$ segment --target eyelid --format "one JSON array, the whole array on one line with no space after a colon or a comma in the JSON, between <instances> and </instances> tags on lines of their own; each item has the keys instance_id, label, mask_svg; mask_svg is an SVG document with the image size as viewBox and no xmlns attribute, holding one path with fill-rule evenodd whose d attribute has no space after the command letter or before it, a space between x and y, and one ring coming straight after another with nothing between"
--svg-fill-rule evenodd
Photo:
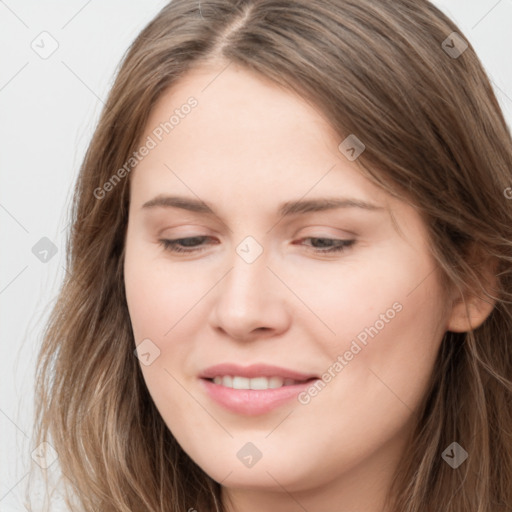
<instances>
[{"instance_id":1,"label":"eyelid","mask_svg":"<svg viewBox=\"0 0 512 512\"><path fill-rule=\"evenodd\" d=\"M165 233L171 230L173 239L181 238L185 238L199 236L220 236L220 233L214 229L208 227L201 223L196 224L192 223L182 224L181 223L177 225L166 225L165 228L157 230L156 236L163 238L166 238ZM167 238L171 239L171 234ZM197 230L197 234L194 232Z\"/></svg>"},{"instance_id":2,"label":"eyelid","mask_svg":"<svg viewBox=\"0 0 512 512\"><path fill-rule=\"evenodd\" d=\"M322 248L317 248L312 245L293 243L293 245L302 245L310 248L311 252L318 255L332 255L341 253L345 251L356 243L357 239L346 239L320 235L321 236L311 236L299 238L297 242L303 242L306 240L328 240L333 244ZM196 235L171 239L159 239L159 245L163 246L164 250L173 253L185 255L186 254L199 254L207 249L208 245L203 244L187 246L191 248L185 248L179 244L186 240L198 239L203 240L213 238L208 235ZM221 242L215 242L216 245Z\"/></svg>"}]
</instances>

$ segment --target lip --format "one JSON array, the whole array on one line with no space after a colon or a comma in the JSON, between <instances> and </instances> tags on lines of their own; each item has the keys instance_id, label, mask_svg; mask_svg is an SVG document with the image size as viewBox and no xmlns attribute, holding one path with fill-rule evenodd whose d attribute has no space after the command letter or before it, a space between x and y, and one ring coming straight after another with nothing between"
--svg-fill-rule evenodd
<instances>
[{"instance_id":1,"label":"lip","mask_svg":"<svg viewBox=\"0 0 512 512\"><path fill-rule=\"evenodd\" d=\"M223 376L227 375L236 376L240 376L248 378L253 378L261 376L267 377L278 376L276 377L288 378L299 381L303 381L318 377L314 374L307 374L285 368L272 365L262 364L255 364L245 367L231 363L223 363L204 369L199 375L200 378L207 379L211 379L217 376Z\"/></svg>"},{"instance_id":2,"label":"lip","mask_svg":"<svg viewBox=\"0 0 512 512\"><path fill-rule=\"evenodd\" d=\"M235 413L250 416L265 414L297 397L299 393L314 383L314 379L319 379L316 375L303 373L271 365L257 364L245 367L229 363L225 363L205 369L200 375L200 381L203 388L210 398L225 408ZM299 381L305 381L294 385L284 386L280 388L263 390L237 390L214 383L208 379L224 375L233 375L251 378L261 376L270 377L275 376L293 379Z\"/></svg>"}]
</instances>

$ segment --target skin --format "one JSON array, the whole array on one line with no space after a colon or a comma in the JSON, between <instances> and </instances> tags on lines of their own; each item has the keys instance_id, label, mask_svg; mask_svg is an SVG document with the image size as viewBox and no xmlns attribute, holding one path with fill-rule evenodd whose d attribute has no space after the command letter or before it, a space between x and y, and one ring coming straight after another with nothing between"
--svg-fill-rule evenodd
<instances>
[{"instance_id":1,"label":"skin","mask_svg":"<svg viewBox=\"0 0 512 512\"><path fill-rule=\"evenodd\" d=\"M333 510L380 512L400 455L408 449L414 412L423 397L444 332L478 326L490 311L479 306L467 320L460 304L442 294L441 279L430 251L425 224L415 208L384 193L360 174L357 161L350 162L337 148L342 140L319 113L298 96L257 75L232 64L219 75L224 66L204 66L191 71L162 96L151 113L141 141L193 95L199 103L132 171L125 263L125 287L136 346L148 337L161 352L149 366L141 365L147 387L166 424L185 451L209 475L223 485L223 499L229 511L246 512L277 509L283 512ZM246 365L262 362L321 375L350 348L352 340L367 327L371 326L397 302L403 307L306 406L294 399L266 414L250 417L228 411L205 395L197 374L206 367L226 361ZM345 196L369 202L383 209L341 208L280 218L277 209L286 200ZM219 217L172 207L142 208L143 204L159 195L178 195L207 202ZM198 246L204 250L182 255L165 249L158 240L210 236ZM264 250L253 263L246 263L235 250L246 236L252 236ZM357 240L339 253L320 254L318 238ZM262 452L262 459L249 469L235 455L249 441ZM392 224L391 211L402 233Z\"/></svg>"}]
</instances>

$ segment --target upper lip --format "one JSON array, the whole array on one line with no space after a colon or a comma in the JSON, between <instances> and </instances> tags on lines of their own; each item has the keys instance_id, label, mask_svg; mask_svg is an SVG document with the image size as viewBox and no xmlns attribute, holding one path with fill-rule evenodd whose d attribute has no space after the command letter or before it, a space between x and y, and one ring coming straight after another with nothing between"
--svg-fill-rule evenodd
<instances>
[{"instance_id":1,"label":"upper lip","mask_svg":"<svg viewBox=\"0 0 512 512\"><path fill-rule=\"evenodd\" d=\"M199 376L200 378L211 379L218 376L239 376L249 378L262 377L279 377L292 379L298 381L306 381L317 376L313 374L308 374L285 368L261 363L243 367L239 365L231 363L222 363L207 368L202 371Z\"/></svg>"}]
</instances>

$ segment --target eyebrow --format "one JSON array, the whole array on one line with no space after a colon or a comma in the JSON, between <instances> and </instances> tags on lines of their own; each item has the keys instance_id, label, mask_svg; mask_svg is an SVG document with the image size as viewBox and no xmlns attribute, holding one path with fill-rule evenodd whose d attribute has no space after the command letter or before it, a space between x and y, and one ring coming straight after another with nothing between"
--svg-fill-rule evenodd
<instances>
[{"instance_id":1,"label":"eyebrow","mask_svg":"<svg viewBox=\"0 0 512 512\"><path fill-rule=\"evenodd\" d=\"M289 201L282 203L278 210L278 214L282 217L293 215L310 213L343 208L358 208L369 211L377 211L384 210L383 207L355 198L331 197L327 198L303 199ZM203 201L197 199L181 196L177 196L159 195L143 204L141 209L149 209L157 207L172 208L178 208L193 212L210 215L218 217L212 207Z\"/></svg>"}]
</instances>

